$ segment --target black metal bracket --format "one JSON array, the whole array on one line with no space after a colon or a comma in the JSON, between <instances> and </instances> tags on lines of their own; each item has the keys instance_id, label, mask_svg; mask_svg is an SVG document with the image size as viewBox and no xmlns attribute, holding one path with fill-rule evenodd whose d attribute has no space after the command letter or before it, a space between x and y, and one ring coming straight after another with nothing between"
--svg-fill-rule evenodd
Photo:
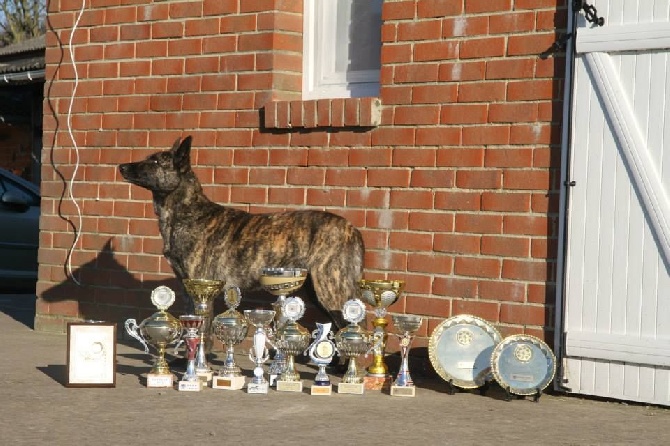
<instances>
[{"instance_id":1,"label":"black metal bracket","mask_svg":"<svg viewBox=\"0 0 670 446\"><path fill-rule=\"evenodd\" d=\"M566 33L568 34L563 34L559 36L555 42L546 50L538 56L542 59L547 59L551 55L559 52L566 49L567 44L568 40L572 37L573 33Z\"/></svg>"},{"instance_id":2,"label":"black metal bracket","mask_svg":"<svg viewBox=\"0 0 670 446\"><path fill-rule=\"evenodd\" d=\"M563 185L567 187L572 187L576 186L576 181L572 180L573 181L565 181L564 180Z\"/></svg>"},{"instance_id":3,"label":"black metal bracket","mask_svg":"<svg viewBox=\"0 0 670 446\"><path fill-rule=\"evenodd\" d=\"M576 12L582 10L587 21L597 26L604 26L604 18L597 15L597 9L593 5L589 5L585 0L573 0L573 8Z\"/></svg>"}]
</instances>

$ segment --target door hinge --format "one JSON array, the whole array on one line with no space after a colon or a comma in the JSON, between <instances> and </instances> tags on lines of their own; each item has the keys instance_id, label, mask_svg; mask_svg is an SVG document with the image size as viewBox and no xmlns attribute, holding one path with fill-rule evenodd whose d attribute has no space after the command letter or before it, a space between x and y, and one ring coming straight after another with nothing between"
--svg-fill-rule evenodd
<instances>
[{"instance_id":1,"label":"door hinge","mask_svg":"<svg viewBox=\"0 0 670 446\"><path fill-rule=\"evenodd\" d=\"M546 59L552 54L556 53L565 49L567 45L568 40L572 37L572 33L567 33L559 36L557 40L546 50L538 56L542 59Z\"/></svg>"},{"instance_id":2,"label":"door hinge","mask_svg":"<svg viewBox=\"0 0 670 446\"><path fill-rule=\"evenodd\" d=\"M576 181L572 180L573 181L564 181L564 186L569 187L567 186L572 187L576 186Z\"/></svg>"},{"instance_id":3,"label":"door hinge","mask_svg":"<svg viewBox=\"0 0 670 446\"><path fill-rule=\"evenodd\" d=\"M588 22L592 23L597 26L604 26L604 18L597 15L597 9L593 5L589 5L585 0L573 0L573 11L583 11L585 17Z\"/></svg>"}]
</instances>

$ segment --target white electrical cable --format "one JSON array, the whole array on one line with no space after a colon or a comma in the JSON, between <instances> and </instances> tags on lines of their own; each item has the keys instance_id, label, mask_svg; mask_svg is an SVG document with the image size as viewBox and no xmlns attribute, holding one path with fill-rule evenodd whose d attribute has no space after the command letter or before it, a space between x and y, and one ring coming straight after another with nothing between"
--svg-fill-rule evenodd
<instances>
[{"instance_id":1,"label":"white electrical cable","mask_svg":"<svg viewBox=\"0 0 670 446\"><path fill-rule=\"evenodd\" d=\"M76 209L78 220L78 226L74 225L75 238L67 254L67 261L66 266L68 274L77 285L82 285L73 274L72 269L72 256L80 237L82 225L82 213L80 207L75 198L72 191L75 178L79 168L79 149L73 134L71 119L73 105L79 81L78 72L73 48L72 44L74 35L85 8L86 0L82 0L81 9L80 9L71 32L68 45L72 65L74 73L74 84L69 104L67 115L67 124L68 132L74 148L75 156L75 167L68 185L69 197Z\"/></svg>"}]
</instances>

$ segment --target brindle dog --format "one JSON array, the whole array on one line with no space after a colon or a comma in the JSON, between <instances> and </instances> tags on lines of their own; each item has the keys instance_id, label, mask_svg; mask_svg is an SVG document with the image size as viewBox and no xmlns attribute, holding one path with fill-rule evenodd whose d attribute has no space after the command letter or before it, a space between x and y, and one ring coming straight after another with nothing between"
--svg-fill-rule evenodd
<instances>
[{"instance_id":1,"label":"brindle dog","mask_svg":"<svg viewBox=\"0 0 670 446\"><path fill-rule=\"evenodd\" d=\"M344 301L357 296L358 282L362 277L364 246L360 232L346 219L328 212L313 210L294 211L264 214L254 214L216 204L206 197L190 163L191 136L181 141L177 140L171 150L158 152L139 162L121 164L119 170L126 181L151 191L161 234L164 241L164 254L178 278L225 279L227 284L249 290L257 288L262 267L299 267L308 269L318 303L329 313L338 326L342 326L341 311Z\"/></svg>"}]
</instances>

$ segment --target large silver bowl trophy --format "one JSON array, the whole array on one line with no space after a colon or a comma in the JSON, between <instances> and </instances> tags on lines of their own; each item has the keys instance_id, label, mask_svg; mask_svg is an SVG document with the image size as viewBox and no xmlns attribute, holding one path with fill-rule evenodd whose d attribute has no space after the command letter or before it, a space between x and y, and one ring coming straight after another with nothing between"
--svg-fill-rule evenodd
<instances>
[{"instance_id":1,"label":"large silver bowl trophy","mask_svg":"<svg viewBox=\"0 0 670 446\"><path fill-rule=\"evenodd\" d=\"M348 359L348 366L347 370L338 386L338 393L364 394L364 385L363 378L359 373L356 360L359 355L364 354L368 354L375 346L373 337L368 331L363 329L359 324L365 317L365 305L360 299L352 299L344 303L342 311L344 319L350 324L340 330L335 336L335 342L339 353Z\"/></svg>"},{"instance_id":2,"label":"large silver bowl trophy","mask_svg":"<svg viewBox=\"0 0 670 446\"><path fill-rule=\"evenodd\" d=\"M422 323L422 317L414 315L394 315L393 320L399 341L401 352L401 365L395 381L391 387L391 396L402 396L411 397L415 396L415 387L409 371L408 356L412 339Z\"/></svg>"},{"instance_id":3,"label":"large silver bowl trophy","mask_svg":"<svg viewBox=\"0 0 670 446\"><path fill-rule=\"evenodd\" d=\"M213 371L206 358L206 352L211 351L211 324L213 317L213 300L225 289L225 281L221 280L191 279L183 279L182 282L187 294L192 298L194 305L194 313L203 317L203 323L200 329L200 341L196 355L196 374L205 382L211 381L213 375Z\"/></svg>"},{"instance_id":4,"label":"large silver bowl trophy","mask_svg":"<svg viewBox=\"0 0 670 446\"><path fill-rule=\"evenodd\" d=\"M246 318L235 309L239 306L241 299L241 290L237 287L229 287L225 293L225 300L228 310L216 316L212 322L212 328L214 336L223 344L226 350L226 356L225 363L217 375L213 377L212 384L212 388L232 390L238 390L243 388L245 384L245 379L241 372L240 367L235 363L234 354L234 347L245 339L248 332L248 323Z\"/></svg>"},{"instance_id":5,"label":"large silver bowl trophy","mask_svg":"<svg viewBox=\"0 0 670 446\"><path fill-rule=\"evenodd\" d=\"M198 391L202 390L202 381L196 373L195 360L197 350L200 343L200 337L199 332L203 324L204 320L203 316L199 315L182 315L179 319L184 330L183 338L186 344L187 352L187 366L186 371L178 384L178 390L183 391Z\"/></svg>"},{"instance_id":6,"label":"large silver bowl trophy","mask_svg":"<svg viewBox=\"0 0 670 446\"><path fill-rule=\"evenodd\" d=\"M251 381L247 385L247 393L268 394L268 382L264 377L263 364L269 359L269 355L267 347L267 334L270 329L270 325L273 321L275 316L275 310L270 310L256 309L254 310L245 310L244 314L249 323L255 327L255 331L253 337L253 344L250 350L249 357L255 365L253 372L254 376Z\"/></svg>"},{"instance_id":7,"label":"large silver bowl trophy","mask_svg":"<svg viewBox=\"0 0 670 446\"><path fill-rule=\"evenodd\" d=\"M313 331L312 336L315 340L304 353L309 356L313 363L317 365L319 369L315 377L313 385L310 388L310 395L332 395L332 385L329 377L326 371L326 366L331 363L334 356L338 351L333 341L333 335L331 331L332 323L316 323L317 328Z\"/></svg>"},{"instance_id":8,"label":"large silver bowl trophy","mask_svg":"<svg viewBox=\"0 0 670 446\"><path fill-rule=\"evenodd\" d=\"M301 298L296 296L286 298L282 305L282 314L286 321L276 335L274 342L278 350L282 351L286 356L286 365L284 369L277 380L276 391L298 392L302 392L302 382L299 374L295 368L295 356L304 352L308 345L311 337L310 332L296 322L304 315L305 309L305 305Z\"/></svg>"},{"instance_id":9,"label":"large silver bowl trophy","mask_svg":"<svg viewBox=\"0 0 670 446\"><path fill-rule=\"evenodd\" d=\"M273 306L275 313L274 328L273 333L277 334L286 322L285 318L282 314L281 308L286 298L301 287L306 279L307 275L307 270L303 268L289 268L267 267L261 269L260 284L265 290L278 297ZM274 385L276 380L286 368L286 359L285 352L275 346L275 353L270 368L270 386Z\"/></svg>"},{"instance_id":10,"label":"large silver bowl trophy","mask_svg":"<svg viewBox=\"0 0 670 446\"><path fill-rule=\"evenodd\" d=\"M157 351L153 366L147 377L147 387L173 387L174 377L165 358L165 352L168 345L177 341L180 336L182 329L180 321L166 311L175 302L175 293L169 288L165 286L159 286L152 291L151 296L152 303L159 311L146 318L138 325L135 319L128 319L125 323L125 328L129 335L141 342L144 347L146 353L149 353L148 345L153 346Z\"/></svg>"}]
</instances>

